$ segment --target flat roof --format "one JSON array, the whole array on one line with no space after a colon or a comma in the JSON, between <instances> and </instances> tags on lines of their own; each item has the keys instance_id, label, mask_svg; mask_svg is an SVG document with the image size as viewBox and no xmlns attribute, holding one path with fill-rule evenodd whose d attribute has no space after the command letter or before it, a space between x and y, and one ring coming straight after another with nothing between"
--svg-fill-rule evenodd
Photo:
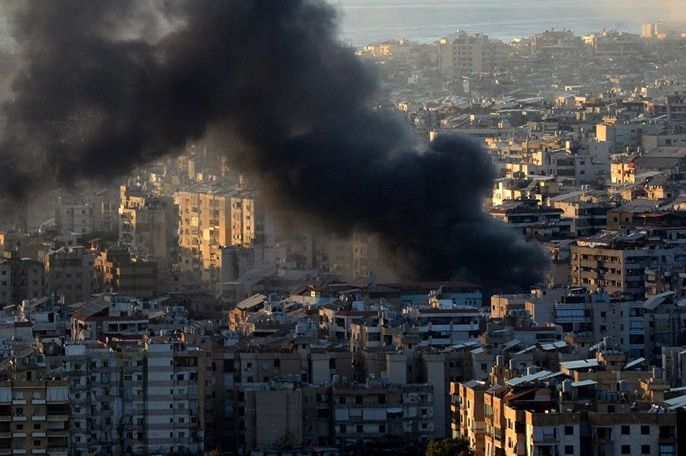
<instances>
[{"instance_id":1,"label":"flat roof","mask_svg":"<svg viewBox=\"0 0 686 456\"><path fill-rule=\"evenodd\" d=\"M533 381L539 380L549 376L553 372L545 370L536 373L514 378L509 380L506 382L508 385L515 386Z\"/></svg>"},{"instance_id":2,"label":"flat roof","mask_svg":"<svg viewBox=\"0 0 686 456\"><path fill-rule=\"evenodd\" d=\"M590 379L586 379L588 380L583 380L570 383L572 387L576 387L591 386L597 384L597 381Z\"/></svg>"},{"instance_id":3,"label":"flat roof","mask_svg":"<svg viewBox=\"0 0 686 456\"><path fill-rule=\"evenodd\" d=\"M585 359L573 361L561 362L560 367L565 369L574 370L578 369L598 367L599 364L596 358L592 358L590 359Z\"/></svg>"}]
</instances>

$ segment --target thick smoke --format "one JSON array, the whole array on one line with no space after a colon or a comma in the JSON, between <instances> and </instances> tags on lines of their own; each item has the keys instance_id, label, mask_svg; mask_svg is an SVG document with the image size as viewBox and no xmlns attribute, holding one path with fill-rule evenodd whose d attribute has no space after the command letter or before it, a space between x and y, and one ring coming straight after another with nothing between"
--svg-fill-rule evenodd
<instances>
[{"instance_id":1,"label":"thick smoke","mask_svg":"<svg viewBox=\"0 0 686 456\"><path fill-rule=\"evenodd\" d=\"M2 108L7 117L0 146L1 193L17 199L44 185L47 176L56 176L58 183L121 175L135 166L174 151L214 130L241 143L229 151L234 166L257 177L274 202L292 207L324 221L328 227L344 234L355 228L377 234L393 257L407 266L415 279L470 278L491 287L526 286L540 279L546 264L544 255L483 212L480 204L493 179L493 167L488 157L473 141L453 136L441 136L424 151L415 150L409 127L392 116L369 108L377 79L351 52L337 42L335 12L323 2L301 0L165 1L19 0L11 5L11 25L25 67L14 82L14 98Z\"/></svg>"}]
</instances>

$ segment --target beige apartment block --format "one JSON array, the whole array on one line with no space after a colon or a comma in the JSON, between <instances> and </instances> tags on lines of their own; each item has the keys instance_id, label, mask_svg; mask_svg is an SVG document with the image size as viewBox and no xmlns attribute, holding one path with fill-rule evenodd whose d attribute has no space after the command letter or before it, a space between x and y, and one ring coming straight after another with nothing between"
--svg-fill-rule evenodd
<instances>
[{"instance_id":1,"label":"beige apartment block","mask_svg":"<svg viewBox=\"0 0 686 456\"><path fill-rule=\"evenodd\" d=\"M251 246L260 240L263 228L255 209L255 199L247 192L235 189L220 191L205 186L194 190L180 191L175 194L175 201L179 209L179 239L181 270L190 273L208 283L216 283L220 277L221 259L221 247L226 246Z\"/></svg>"}]
</instances>

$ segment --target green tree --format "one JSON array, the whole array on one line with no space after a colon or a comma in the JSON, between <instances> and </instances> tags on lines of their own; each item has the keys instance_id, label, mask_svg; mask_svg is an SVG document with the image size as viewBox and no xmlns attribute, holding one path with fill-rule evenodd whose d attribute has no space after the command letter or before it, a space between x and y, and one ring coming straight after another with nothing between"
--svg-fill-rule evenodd
<instances>
[{"instance_id":1,"label":"green tree","mask_svg":"<svg viewBox=\"0 0 686 456\"><path fill-rule=\"evenodd\" d=\"M475 456L474 452L471 449L469 443L466 439L460 438L452 439L454 438L447 438L442 440L434 440L430 441L426 450L425 456Z\"/></svg>"}]
</instances>

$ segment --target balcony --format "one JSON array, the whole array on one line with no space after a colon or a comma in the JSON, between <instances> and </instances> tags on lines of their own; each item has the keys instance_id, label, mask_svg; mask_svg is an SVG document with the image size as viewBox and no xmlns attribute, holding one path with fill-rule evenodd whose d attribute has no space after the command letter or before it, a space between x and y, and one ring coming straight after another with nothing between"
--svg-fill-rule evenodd
<instances>
[{"instance_id":1,"label":"balcony","mask_svg":"<svg viewBox=\"0 0 686 456\"><path fill-rule=\"evenodd\" d=\"M533 440L534 444L545 444L556 443L559 441L558 440L554 434L541 434L537 435L533 434Z\"/></svg>"}]
</instances>

